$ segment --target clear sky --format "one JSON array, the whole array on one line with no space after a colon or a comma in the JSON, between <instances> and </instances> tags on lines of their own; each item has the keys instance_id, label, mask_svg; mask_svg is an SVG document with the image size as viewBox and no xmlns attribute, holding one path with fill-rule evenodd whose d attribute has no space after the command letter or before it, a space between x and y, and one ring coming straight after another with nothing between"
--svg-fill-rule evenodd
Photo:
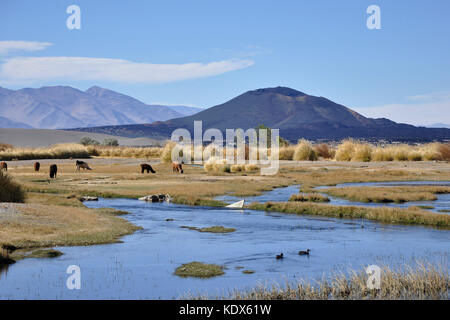
<instances>
[{"instance_id":1,"label":"clear sky","mask_svg":"<svg viewBox=\"0 0 450 320\"><path fill-rule=\"evenodd\" d=\"M50 85L70 85L84 90L95 84L127 94L148 103L176 104L207 107L222 103L248 90L265 87L286 86L314 95L323 96L370 116L385 116L397 121L419 124L450 123L450 0L388 0L350 0L234 1L199 0L143 1L42 0L38 1L2 0L0 4L0 86L12 89ZM369 30L365 22L370 15L366 11L369 5L379 5L381 12L381 29ZM67 29L66 21L70 14L66 13L67 6L77 4L81 11L81 29Z\"/></svg>"}]
</instances>

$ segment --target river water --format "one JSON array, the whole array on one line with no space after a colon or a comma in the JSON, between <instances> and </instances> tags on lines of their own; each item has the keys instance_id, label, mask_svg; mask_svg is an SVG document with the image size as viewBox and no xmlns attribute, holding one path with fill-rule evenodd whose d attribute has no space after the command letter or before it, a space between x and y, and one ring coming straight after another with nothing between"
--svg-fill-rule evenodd
<instances>
[{"instance_id":1,"label":"river water","mask_svg":"<svg viewBox=\"0 0 450 320\"><path fill-rule=\"evenodd\" d=\"M268 285L301 279L319 279L332 273L355 269L374 264L393 266L412 264L417 260L439 264L448 270L448 259L450 251L450 232L426 227L386 225L368 221L312 217L244 210L230 210L222 208L192 207L166 203L148 203L131 199L99 199L99 201L86 203L91 208L110 207L131 212L125 218L144 229L121 239L123 243L82 247L68 247L56 248L65 254L54 259L25 259L0 272L0 299L169 299L191 294L225 295L232 289L244 290L261 284ZM178 265L192 261L220 264L225 267L225 275L208 279L181 278L173 274ZM269 191L259 197L245 198L249 201L286 201L291 194L298 193L298 185ZM81 271L81 290L70 290L66 287L67 269L71 265L78 265ZM182 228L183 225L199 227L218 225L235 228L237 232L226 234L202 233ZM311 256L299 256L297 251L311 249ZM284 252L284 260L276 260L275 255ZM254 270L254 274L242 274L243 269ZM237 198L222 197L229 202Z\"/></svg>"}]
</instances>

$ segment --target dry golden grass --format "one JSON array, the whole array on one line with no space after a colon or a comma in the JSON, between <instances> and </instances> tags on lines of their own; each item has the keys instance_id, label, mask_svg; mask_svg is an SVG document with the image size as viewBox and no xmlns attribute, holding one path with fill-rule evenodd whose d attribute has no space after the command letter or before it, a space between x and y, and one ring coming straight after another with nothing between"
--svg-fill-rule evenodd
<instances>
[{"instance_id":1,"label":"dry golden grass","mask_svg":"<svg viewBox=\"0 0 450 320\"><path fill-rule=\"evenodd\" d=\"M98 244L116 242L120 236L132 233L138 228L127 221L115 216L113 209L109 209L99 210L66 206L31 204L16 204L13 208L14 213L0 215L0 243L12 245L21 248L85 245Z\"/></svg>"},{"instance_id":2,"label":"dry golden grass","mask_svg":"<svg viewBox=\"0 0 450 320\"><path fill-rule=\"evenodd\" d=\"M385 267L381 271L380 289L368 289L367 284L368 276L363 269L359 272L353 271L348 274L335 274L328 279L313 281L301 280L294 284L288 282L284 285L274 285L270 287L262 286L246 291L233 291L227 296L221 298L226 299L251 300L371 300L448 300L450 284L448 272L444 267L428 264L419 264L412 267L408 266L395 270ZM194 299L208 299L204 297L190 297Z\"/></svg>"},{"instance_id":3,"label":"dry golden grass","mask_svg":"<svg viewBox=\"0 0 450 320\"><path fill-rule=\"evenodd\" d=\"M160 158L163 152L163 147L126 147L118 146L114 147L110 146L89 146L87 147L89 154L94 156L107 157L135 158Z\"/></svg>"},{"instance_id":4,"label":"dry golden grass","mask_svg":"<svg viewBox=\"0 0 450 320\"><path fill-rule=\"evenodd\" d=\"M45 159L57 159L80 158L89 158L90 156L88 148L80 144L58 144L50 147L40 148L20 148L16 147L0 151L0 160L9 161L15 159L22 160Z\"/></svg>"},{"instance_id":5,"label":"dry golden grass","mask_svg":"<svg viewBox=\"0 0 450 320\"><path fill-rule=\"evenodd\" d=\"M329 198L324 196L320 194L314 193L310 193L306 194L296 194L292 195L289 199L289 201L306 202L329 202L330 200Z\"/></svg>"},{"instance_id":6,"label":"dry golden grass","mask_svg":"<svg viewBox=\"0 0 450 320\"><path fill-rule=\"evenodd\" d=\"M317 156L313 148L312 144L308 141L304 139L300 139L298 143L295 148L295 151L293 156L293 160L297 161L308 160L312 161L317 160Z\"/></svg>"},{"instance_id":7,"label":"dry golden grass","mask_svg":"<svg viewBox=\"0 0 450 320\"><path fill-rule=\"evenodd\" d=\"M384 187L359 187L353 187L333 188L323 189L320 191L331 195L359 202L374 202L378 203L399 202L397 203L412 201L432 201L437 199L436 194L450 193L450 187L446 186L406 186Z\"/></svg>"},{"instance_id":8,"label":"dry golden grass","mask_svg":"<svg viewBox=\"0 0 450 320\"><path fill-rule=\"evenodd\" d=\"M4 172L0 170L0 202L24 202L25 198L25 194L23 190L11 177L11 176Z\"/></svg>"}]
</instances>

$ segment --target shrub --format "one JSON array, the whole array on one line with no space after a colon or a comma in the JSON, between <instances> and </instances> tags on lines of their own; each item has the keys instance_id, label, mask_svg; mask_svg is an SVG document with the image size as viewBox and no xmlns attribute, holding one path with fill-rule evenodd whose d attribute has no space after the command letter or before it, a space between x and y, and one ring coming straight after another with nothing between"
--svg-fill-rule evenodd
<instances>
[{"instance_id":1,"label":"shrub","mask_svg":"<svg viewBox=\"0 0 450 320\"><path fill-rule=\"evenodd\" d=\"M324 143L314 146L314 150L319 158L320 157L321 157L325 159L330 159L334 157L334 153L332 149L325 143Z\"/></svg>"},{"instance_id":2,"label":"shrub","mask_svg":"<svg viewBox=\"0 0 450 320\"><path fill-rule=\"evenodd\" d=\"M15 182L9 175L0 171L0 202L24 202L25 198L25 194L20 185Z\"/></svg>"},{"instance_id":3,"label":"shrub","mask_svg":"<svg viewBox=\"0 0 450 320\"><path fill-rule=\"evenodd\" d=\"M284 147L280 147L279 150L279 160L293 160L293 158L295 151L295 146L288 146Z\"/></svg>"},{"instance_id":4,"label":"shrub","mask_svg":"<svg viewBox=\"0 0 450 320\"><path fill-rule=\"evenodd\" d=\"M240 172L245 170L245 165L241 165L235 164L236 165L232 165L230 169L231 172Z\"/></svg>"},{"instance_id":5,"label":"shrub","mask_svg":"<svg viewBox=\"0 0 450 320\"><path fill-rule=\"evenodd\" d=\"M446 144L439 144L437 147L437 149L441 156L441 160L450 161L450 144L448 143Z\"/></svg>"},{"instance_id":6,"label":"shrub","mask_svg":"<svg viewBox=\"0 0 450 320\"><path fill-rule=\"evenodd\" d=\"M89 137L84 137L80 140L80 144L85 145L83 146L94 145L100 145L100 143L96 140L93 139Z\"/></svg>"},{"instance_id":7,"label":"shrub","mask_svg":"<svg viewBox=\"0 0 450 320\"><path fill-rule=\"evenodd\" d=\"M408 153L408 160L411 161L420 161L422 160L422 156L420 152L416 151L413 150Z\"/></svg>"},{"instance_id":8,"label":"shrub","mask_svg":"<svg viewBox=\"0 0 450 320\"><path fill-rule=\"evenodd\" d=\"M103 145L108 146L119 146L118 140L114 138L106 138L105 140L104 138Z\"/></svg>"},{"instance_id":9,"label":"shrub","mask_svg":"<svg viewBox=\"0 0 450 320\"><path fill-rule=\"evenodd\" d=\"M259 170L259 166L255 164L246 164L245 166L245 170L246 172L250 172Z\"/></svg>"},{"instance_id":10,"label":"shrub","mask_svg":"<svg viewBox=\"0 0 450 320\"><path fill-rule=\"evenodd\" d=\"M317 156L310 142L304 139L301 139L298 143L295 149L294 155L293 156L293 160L298 161L304 160L308 160L312 161L317 160Z\"/></svg>"}]
</instances>

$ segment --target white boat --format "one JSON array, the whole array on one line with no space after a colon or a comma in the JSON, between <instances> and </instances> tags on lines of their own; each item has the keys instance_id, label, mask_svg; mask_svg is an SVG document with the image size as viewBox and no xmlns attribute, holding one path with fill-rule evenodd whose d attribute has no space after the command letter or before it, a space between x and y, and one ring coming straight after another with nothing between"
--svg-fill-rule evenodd
<instances>
[{"instance_id":1,"label":"white boat","mask_svg":"<svg viewBox=\"0 0 450 320\"><path fill-rule=\"evenodd\" d=\"M226 206L226 208L241 209L245 206L244 205L245 200L241 200L239 201Z\"/></svg>"}]
</instances>

